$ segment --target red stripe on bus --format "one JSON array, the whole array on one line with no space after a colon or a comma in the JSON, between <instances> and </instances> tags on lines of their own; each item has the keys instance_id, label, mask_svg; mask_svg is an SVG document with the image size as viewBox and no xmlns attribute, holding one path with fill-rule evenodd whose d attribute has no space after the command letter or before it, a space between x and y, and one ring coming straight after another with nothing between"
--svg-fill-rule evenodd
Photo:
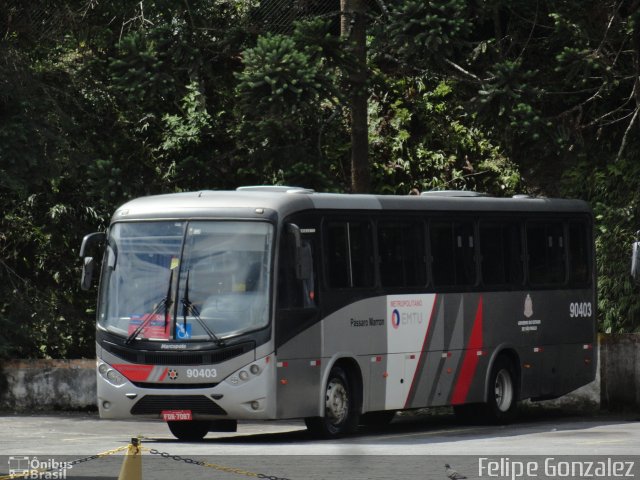
<instances>
[{"instance_id":1,"label":"red stripe on bus","mask_svg":"<svg viewBox=\"0 0 640 480\"><path fill-rule=\"evenodd\" d=\"M452 395L451 404L454 405L461 404L465 402L479 361L479 357L476 352L483 347L483 336L482 332L483 322L483 300L481 295L480 297L478 307L471 335L465 353L462 366Z\"/></svg>"},{"instance_id":2,"label":"red stripe on bus","mask_svg":"<svg viewBox=\"0 0 640 480\"><path fill-rule=\"evenodd\" d=\"M162 382L165 378L168 372L168 366L162 373L159 379L157 380L160 382Z\"/></svg>"},{"instance_id":3,"label":"red stripe on bus","mask_svg":"<svg viewBox=\"0 0 640 480\"><path fill-rule=\"evenodd\" d=\"M142 365L120 364L114 364L113 367L130 381L146 381L154 367L154 365Z\"/></svg>"},{"instance_id":4,"label":"red stripe on bus","mask_svg":"<svg viewBox=\"0 0 640 480\"><path fill-rule=\"evenodd\" d=\"M409 408L409 404L411 400L415 393L415 390L417 386L417 382L416 382L422 363L424 359L426 346L433 323L433 317L436 310L436 306L438 298L437 293L434 297L432 308L430 315L429 324L424 338L423 343L418 361L412 382L405 401L405 408Z\"/></svg>"}]
</instances>

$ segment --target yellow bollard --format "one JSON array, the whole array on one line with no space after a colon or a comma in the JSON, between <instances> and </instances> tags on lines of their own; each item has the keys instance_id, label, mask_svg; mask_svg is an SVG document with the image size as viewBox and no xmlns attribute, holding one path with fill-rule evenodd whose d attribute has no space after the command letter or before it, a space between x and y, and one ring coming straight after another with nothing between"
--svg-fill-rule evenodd
<instances>
[{"instance_id":1,"label":"yellow bollard","mask_svg":"<svg viewBox=\"0 0 640 480\"><path fill-rule=\"evenodd\" d=\"M142 458L140 446L140 440L137 438L132 438L125 456L118 478L118 480L142 480Z\"/></svg>"}]
</instances>

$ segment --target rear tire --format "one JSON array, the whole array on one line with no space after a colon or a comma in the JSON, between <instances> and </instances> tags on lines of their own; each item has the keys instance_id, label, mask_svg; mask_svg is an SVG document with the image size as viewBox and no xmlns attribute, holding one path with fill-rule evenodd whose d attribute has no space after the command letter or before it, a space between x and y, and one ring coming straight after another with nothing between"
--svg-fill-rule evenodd
<instances>
[{"instance_id":1,"label":"rear tire","mask_svg":"<svg viewBox=\"0 0 640 480\"><path fill-rule=\"evenodd\" d=\"M324 438L337 438L346 434L356 432L359 419L359 414L354 389L346 373L341 367L336 366L331 369L325 389L324 417L309 417L305 419L306 426L313 436Z\"/></svg>"},{"instance_id":2,"label":"rear tire","mask_svg":"<svg viewBox=\"0 0 640 480\"><path fill-rule=\"evenodd\" d=\"M514 420L517 414L518 388L518 384L517 377L514 365L506 356L500 356L493 365L489 379L487 404L485 404L486 418L493 423L502 424L508 423Z\"/></svg>"},{"instance_id":3,"label":"rear tire","mask_svg":"<svg viewBox=\"0 0 640 480\"><path fill-rule=\"evenodd\" d=\"M169 421L167 424L172 434L178 439L182 441L201 441L209 431L211 425L211 421Z\"/></svg>"}]
</instances>

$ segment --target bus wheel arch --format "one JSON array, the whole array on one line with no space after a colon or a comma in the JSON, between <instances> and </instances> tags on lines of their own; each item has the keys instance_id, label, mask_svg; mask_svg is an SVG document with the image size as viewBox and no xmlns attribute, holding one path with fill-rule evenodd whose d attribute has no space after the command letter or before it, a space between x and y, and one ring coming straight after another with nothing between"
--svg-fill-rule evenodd
<instances>
[{"instance_id":1,"label":"bus wheel arch","mask_svg":"<svg viewBox=\"0 0 640 480\"><path fill-rule=\"evenodd\" d=\"M496 354L487 373L485 400L484 406L486 417L493 423L503 424L512 421L515 417L517 413L517 405L520 395L521 374L519 357L513 349L505 348Z\"/></svg>"},{"instance_id":2,"label":"bus wheel arch","mask_svg":"<svg viewBox=\"0 0 640 480\"><path fill-rule=\"evenodd\" d=\"M362 409L362 374L355 360L348 358L340 358L329 368L322 391L322 416L305 418L305 422L312 435L323 438L336 438L356 431Z\"/></svg>"}]
</instances>

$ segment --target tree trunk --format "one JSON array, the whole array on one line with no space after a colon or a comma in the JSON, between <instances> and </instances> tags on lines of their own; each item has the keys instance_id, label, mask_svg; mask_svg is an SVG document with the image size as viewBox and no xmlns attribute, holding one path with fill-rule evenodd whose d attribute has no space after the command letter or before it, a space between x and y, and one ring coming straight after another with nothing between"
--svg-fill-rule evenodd
<instances>
[{"instance_id":1,"label":"tree trunk","mask_svg":"<svg viewBox=\"0 0 640 480\"><path fill-rule=\"evenodd\" d=\"M351 188L353 193L370 193L371 180L368 156L368 119L367 115L368 99L366 81L367 83L366 50L366 5L365 0L341 0L341 35L349 40L355 64L353 69L349 74L348 80L350 91L351 135Z\"/></svg>"}]
</instances>

